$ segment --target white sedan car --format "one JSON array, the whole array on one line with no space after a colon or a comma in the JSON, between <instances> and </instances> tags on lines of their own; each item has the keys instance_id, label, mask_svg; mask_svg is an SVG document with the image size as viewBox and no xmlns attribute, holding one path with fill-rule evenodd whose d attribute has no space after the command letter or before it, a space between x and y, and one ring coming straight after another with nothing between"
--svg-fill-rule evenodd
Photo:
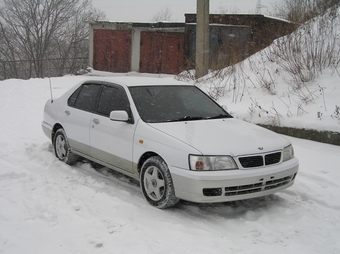
<instances>
[{"instance_id":1,"label":"white sedan car","mask_svg":"<svg viewBox=\"0 0 340 254\"><path fill-rule=\"evenodd\" d=\"M252 198L267 195L284 189L292 185L298 171L298 161L294 156L293 147L287 139L273 132L249 123L234 118L202 91L193 85L167 78L125 77L95 78L93 77L76 85L56 100L48 100L45 106L42 127L44 132L52 141L55 153L58 159L68 164L74 164L79 157L83 157L139 180L143 195L150 204L159 208L173 207L180 199L201 203L224 202Z\"/></svg>"}]
</instances>

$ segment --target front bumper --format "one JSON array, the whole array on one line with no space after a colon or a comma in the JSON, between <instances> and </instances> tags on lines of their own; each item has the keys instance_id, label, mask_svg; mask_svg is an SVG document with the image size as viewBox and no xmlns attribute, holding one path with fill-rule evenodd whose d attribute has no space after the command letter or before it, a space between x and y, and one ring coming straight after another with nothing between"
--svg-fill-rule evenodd
<instances>
[{"instance_id":1,"label":"front bumper","mask_svg":"<svg viewBox=\"0 0 340 254\"><path fill-rule=\"evenodd\" d=\"M222 202L246 199L268 195L287 188L291 186L294 182L295 177L298 171L299 164L297 158L292 159L280 164L260 168L244 169L225 171L194 171L186 170L174 167L169 167L172 177L175 189L176 196L181 199L193 202L204 203Z\"/></svg>"}]
</instances>

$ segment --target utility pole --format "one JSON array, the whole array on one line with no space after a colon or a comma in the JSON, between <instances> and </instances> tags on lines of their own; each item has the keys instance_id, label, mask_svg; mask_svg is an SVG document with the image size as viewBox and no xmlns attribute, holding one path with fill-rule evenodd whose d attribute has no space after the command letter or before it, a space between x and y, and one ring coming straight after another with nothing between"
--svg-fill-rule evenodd
<instances>
[{"instance_id":1,"label":"utility pole","mask_svg":"<svg viewBox=\"0 0 340 254\"><path fill-rule=\"evenodd\" d=\"M208 73L209 63L209 0L197 0L196 26L196 65L195 63L196 71L196 78L200 78Z\"/></svg>"}]
</instances>

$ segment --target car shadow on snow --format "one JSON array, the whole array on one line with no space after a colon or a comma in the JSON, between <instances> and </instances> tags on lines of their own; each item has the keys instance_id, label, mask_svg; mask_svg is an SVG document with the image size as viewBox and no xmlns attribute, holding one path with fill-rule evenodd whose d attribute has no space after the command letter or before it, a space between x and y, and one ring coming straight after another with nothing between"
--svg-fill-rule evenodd
<instances>
[{"instance_id":1,"label":"car shadow on snow","mask_svg":"<svg viewBox=\"0 0 340 254\"><path fill-rule=\"evenodd\" d=\"M195 203L187 201L181 200L173 210L185 210L191 215L199 216L203 218L204 217L212 215L217 215L226 219L234 219L245 218L248 220L257 220L264 213L270 212L271 208L276 207L282 207L286 205L287 200L283 198L276 194L272 194L262 197L242 200L236 201L232 201L220 203Z\"/></svg>"},{"instance_id":2,"label":"car shadow on snow","mask_svg":"<svg viewBox=\"0 0 340 254\"><path fill-rule=\"evenodd\" d=\"M272 194L267 196L256 198L243 200L218 203L197 203L181 200L179 202L176 206L165 210L166 212L174 215L179 214L191 217L199 217L204 218L215 214L215 215L220 216L226 219L235 219L242 218L253 219L248 214L259 214L259 212L270 212L270 209L274 207L283 207L287 206L287 199L283 198L277 194ZM88 176L95 177L96 181L105 182L113 182L116 187L121 188L122 191L125 191L132 195L138 196L139 198L144 199L140 187L139 181L116 171L110 169L104 166L83 158L72 168L79 169ZM53 147L51 145L46 149L50 152L54 153ZM126 200L131 199L131 202L134 202L130 195L127 195ZM94 175L101 175L100 179ZM148 203L144 200L146 205Z\"/></svg>"},{"instance_id":3,"label":"car shadow on snow","mask_svg":"<svg viewBox=\"0 0 340 254\"><path fill-rule=\"evenodd\" d=\"M181 211L179 212L187 211L190 215L194 215L201 216L205 214L209 215L216 214L225 218L238 218L242 217L250 211L254 212L268 210L272 207L284 206L287 200L283 198L276 194L272 194L267 196L262 197L243 200L226 202L220 203L195 203L187 201L181 200L179 202L176 206L167 210L172 212ZM117 180L126 186L128 183L135 190L141 186L138 181L123 174L110 169L94 162L84 161L89 163L95 170L101 174Z\"/></svg>"}]
</instances>

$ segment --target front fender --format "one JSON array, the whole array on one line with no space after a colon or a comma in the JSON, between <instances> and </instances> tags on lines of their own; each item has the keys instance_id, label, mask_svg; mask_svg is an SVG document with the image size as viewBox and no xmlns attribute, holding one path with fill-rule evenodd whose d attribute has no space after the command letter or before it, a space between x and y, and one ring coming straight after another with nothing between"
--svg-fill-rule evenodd
<instances>
[{"instance_id":1,"label":"front fender","mask_svg":"<svg viewBox=\"0 0 340 254\"><path fill-rule=\"evenodd\" d=\"M150 125L146 123L141 120L139 120L136 128L134 140L133 153L133 160L137 165L143 154L148 153L153 153L157 154L162 157L169 166L179 168L185 169L189 170L188 154L201 154L198 150L179 140L163 132L156 129Z\"/></svg>"}]
</instances>

